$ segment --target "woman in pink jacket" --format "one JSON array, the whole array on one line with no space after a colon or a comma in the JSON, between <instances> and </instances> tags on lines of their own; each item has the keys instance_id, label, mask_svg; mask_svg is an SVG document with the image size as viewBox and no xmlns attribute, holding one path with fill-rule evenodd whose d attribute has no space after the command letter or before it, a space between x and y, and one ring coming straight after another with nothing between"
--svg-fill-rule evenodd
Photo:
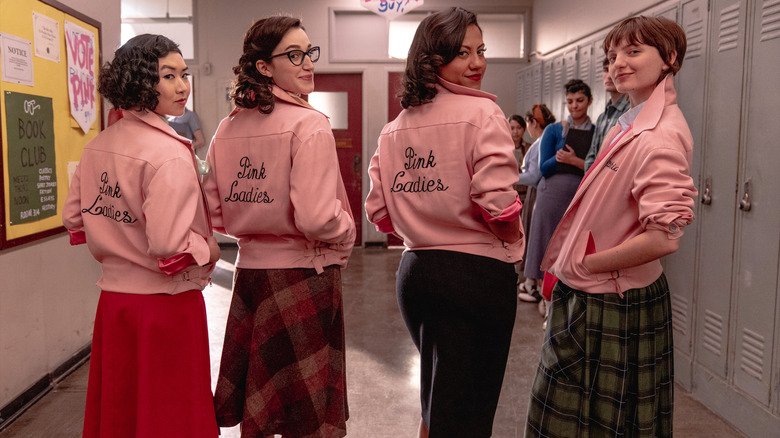
<instances>
[{"instance_id":1,"label":"woman in pink jacket","mask_svg":"<svg viewBox=\"0 0 780 438\"><path fill-rule=\"evenodd\" d=\"M552 306L528 412L526 436L543 437L601 436L667 437L672 435L673 397L673 356L670 293L659 259L677 250L684 227L692 222L694 199L698 195L689 172L692 155L692 138L684 117L677 105L672 76L680 69L686 50L686 37L681 27L667 19L640 16L623 21L606 36L603 47L609 61L609 72L618 90L628 95L632 108L621 117L605 138L600 155L585 176L549 244L541 267L560 278L552 291Z\"/></svg>"},{"instance_id":2,"label":"woman in pink jacket","mask_svg":"<svg viewBox=\"0 0 780 438\"><path fill-rule=\"evenodd\" d=\"M205 308L202 292L221 253L213 235L190 141L180 136L168 125L165 117L182 115L190 92L188 69L176 44L161 35L137 35L117 50L112 61L101 68L97 90L124 116L87 144L72 180L63 211L63 222L70 234L71 244L87 243L92 255L102 264L102 276L97 285L102 289L98 304L93 336L83 437L138 437L161 436L218 437L211 391L209 350Z\"/></svg>"},{"instance_id":3,"label":"woman in pink jacket","mask_svg":"<svg viewBox=\"0 0 780 438\"><path fill-rule=\"evenodd\" d=\"M525 246L519 219L521 204L512 184L517 180L517 165L508 123L492 95L479 90L486 66L482 34L474 14L458 7L427 16L419 25L409 51L401 101L404 111L382 130L369 170L372 186L366 202L366 213L379 231L399 234L406 246L397 275L397 295L402 314L421 357L421 437L489 437L503 379L516 308L516 275L513 264L520 260Z\"/></svg>"},{"instance_id":4,"label":"woman in pink jacket","mask_svg":"<svg viewBox=\"0 0 780 438\"><path fill-rule=\"evenodd\" d=\"M319 58L320 48L312 45L299 20L288 16L275 16L257 20L246 33L232 93L237 108L222 121L211 143L207 159L211 169L204 182L215 229L237 238L239 247L232 299L215 398L218 422L223 427L240 423L242 437L282 435L289 438L312 437L342 437L346 435L347 405L341 278L341 268L345 267L355 239L355 227L339 170L334 138L327 117L315 110L301 97L314 91L314 64Z\"/></svg>"}]
</instances>

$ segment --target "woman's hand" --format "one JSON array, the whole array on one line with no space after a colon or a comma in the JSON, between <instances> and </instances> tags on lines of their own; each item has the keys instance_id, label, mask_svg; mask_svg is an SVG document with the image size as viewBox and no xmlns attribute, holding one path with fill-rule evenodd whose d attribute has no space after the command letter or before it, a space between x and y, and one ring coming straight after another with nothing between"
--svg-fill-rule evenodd
<instances>
[{"instance_id":1,"label":"woman's hand","mask_svg":"<svg viewBox=\"0 0 780 438\"><path fill-rule=\"evenodd\" d=\"M556 152L556 161L561 163L568 164L572 165L580 169L584 169L584 159L578 157L572 148L568 145L564 145L564 147Z\"/></svg>"},{"instance_id":2,"label":"woman's hand","mask_svg":"<svg viewBox=\"0 0 780 438\"><path fill-rule=\"evenodd\" d=\"M664 231L651 229L629 239L613 248L587 255L582 259L583 266L592 273L600 273L620 270L645 264L675 252L679 247L679 239L673 239Z\"/></svg>"},{"instance_id":3,"label":"woman's hand","mask_svg":"<svg viewBox=\"0 0 780 438\"><path fill-rule=\"evenodd\" d=\"M221 251L218 242L214 236L210 236L206 238L210 253L209 264L215 263L219 260L221 255Z\"/></svg>"}]
</instances>

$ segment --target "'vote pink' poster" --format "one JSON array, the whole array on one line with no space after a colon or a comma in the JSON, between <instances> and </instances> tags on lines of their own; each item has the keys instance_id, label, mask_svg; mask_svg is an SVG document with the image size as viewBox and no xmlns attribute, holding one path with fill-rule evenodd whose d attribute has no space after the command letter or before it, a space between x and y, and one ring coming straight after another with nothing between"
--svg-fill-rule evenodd
<instances>
[{"instance_id":1,"label":"'vote pink' poster","mask_svg":"<svg viewBox=\"0 0 780 438\"><path fill-rule=\"evenodd\" d=\"M70 103L71 114L86 135L96 119L97 106L95 60L95 34L66 20L64 25L68 70L68 91Z\"/></svg>"}]
</instances>

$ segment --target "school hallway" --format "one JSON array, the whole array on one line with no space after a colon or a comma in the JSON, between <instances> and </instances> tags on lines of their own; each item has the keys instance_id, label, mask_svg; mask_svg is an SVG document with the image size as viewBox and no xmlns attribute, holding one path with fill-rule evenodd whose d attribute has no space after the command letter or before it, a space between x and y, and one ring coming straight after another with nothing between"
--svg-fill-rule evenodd
<instances>
[{"instance_id":1,"label":"school hallway","mask_svg":"<svg viewBox=\"0 0 780 438\"><path fill-rule=\"evenodd\" d=\"M407 332L397 307L394 290L396 270L402 249L370 247L355 249L343 277L347 357L348 397L350 412L347 428L349 438L415 438L419 422L418 373L417 352ZM518 309L506 374L493 429L493 438L522 438L530 389L539 356L543 322L534 305L520 302ZM88 370L88 361L54 386L52 390L0 433L0 438L68 438L81 436ZM226 320L230 303L233 268L236 252L235 247L222 247L222 258L213 276L213 284L204 290L208 315L213 383L216 379ZM675 393L674 434L679 437L744 437L677 386ZM221 430L224 438L240 437L238 427Z\"/></svg>"}]
</instances>

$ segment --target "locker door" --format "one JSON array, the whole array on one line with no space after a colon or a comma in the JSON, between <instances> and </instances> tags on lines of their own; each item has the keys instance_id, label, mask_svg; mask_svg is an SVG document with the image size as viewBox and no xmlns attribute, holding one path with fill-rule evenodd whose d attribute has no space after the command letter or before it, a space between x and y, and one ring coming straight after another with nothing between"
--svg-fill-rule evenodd
<instances>
[{"instance_id":1,"label":"locker door","mask_svg":"<svg viewBox=\"0 0 780 438\"><path fill-rule=\"evenodd\" d=\"M527 110L530 110L533 105L543 103L542 90L543 92L542 69L542 64L543 63L539 62L532 66L532 101L529 103L531 104Z\"/></svg>"},{"instance_id":2,"label":"locker door","mask_svg":"<svg viewBox=\"0 0 780 438\"><path fill-rule=\"evenodd\" d=\"M587 45L580 48L579 61L580 78L586 81L590 87L593 95L593 101L589 110L589 116L594 123L603 111L607 97L604 88L602 78L601 61L603 57L599 42L597 43L591 42Z\"/></svg>"},{"instance_id":3,"label":"locker door","mask_svg":"<svg viewBox=\"0 0 780 438\"><path fill-rule=\"evenodd\" d=\"M702 189L700 174L703 147L702 138L705 109L704 98L706 67L705 63L707 24L707 0L692 0L682 4L681 24L687 36L688 46L682 69L677 75L676 87L678 94L678 101L689 125L694 141L693 161L691 169L691 175L700 191L700 201ZM697 201L694 210L696 221L686 229L678 251L664 260L665 272L667 276L672 294L672 305L674 334L674 346L678 352L683 352L686 357L676 356L675 364L678 370L675 374L677 381L689 388L691 383L690 368L692 357L695 284L696 275L696 245L700 220L701 204Z\"/></svg>"},{"instance_id":4,"label":"locker door","mask_svg":"<svg viewBox=\"0 0 780 438\"><path fill-rule=\"evenodd\" d=\"M518 113L523 106L527 98L525 94L524 80L525 76L525 71L521 71L517 73L516 80L516 97L514 113Z\"/></svg>"},{"instance_id":5,"label":"locker door","mask_svg":"<svg viewBox=\"0 0 780 438\"><path fill-rule=\"evenodd\" d=\"M543 61L542 74L542 102L546 104L550 110L554 113L553 106L553 59Z\"/></svg>"},{"instance_id":6,"label":"locker door","mask_svg":"<svg viewBox=\"0 0 780 438\"><path fill-rule=\"evenodd\" d=\"M735 385L754 397L764 405L769 406L773 368L777 374L777 366L772 367L773 351L776 336L778 255L780 251L780 199L778 195L780 152L778 145L780 130L777 118L780 113L780 101L777 92L778 69L780 64L780 1L754 1L751 6L750 49L746 70L747 77L743 118L744 149L743 154L744 169L740 179L740 209L737 215L738 254L736 320Z\"/></svg>"},{"instance_id":7,"label":"locker door","mask_svg":"<svg viewBox=\"0 0 780 438\"><path fill-rule=\"evenodd\" d=\"M531 109L531 108L534 103L534 72L533 67L524 69L524 96L525 100L522 107L518 109L518 115L524 116L525 112Z\"/></svg>"},{"instance_id":8,"label":"locker door","mask_svg":"<svg viewBox=\"0 0 780 438\"><path fill-rule=\"evenodd\" d=\"M566 112L563 103L565 99L565 95L563 90L564 78L564 62L563 55L559 55L552 59L553 76L552 85L552 105L550 109L559 121L561 120L565 120Z\"/></svg>"},{"instance_id":9,"label":"locker door","mask_svg":"<svg viewBox=\"0 0 780 438\"><path fill-rule=\"evenodd\" d=\"M709 82L707 88L707 116L702 167L704 182L700 188L704 202L701 206L699 225L698 271L706 274L698 277L698 286L695 347L696 361L721 378L726 379L732 282L736 204L737 165L739 161L740 103L742 99L742 87L744 54L745 4L738 0L712 0L713 19L709 41Z\"/></svg>"},{"instance_id":10,"label":"locker door","mask_svg":"<svg viewBox=\"0 0 780 438\"><path fill-rule=\"evenodd\" d=\"M578 52L576 48L564 53L564 83L571 79L579 78L578 73L578 61L577 56ZM587 82L588 78L580 78Z\"/></svg>"}]
</instances>

